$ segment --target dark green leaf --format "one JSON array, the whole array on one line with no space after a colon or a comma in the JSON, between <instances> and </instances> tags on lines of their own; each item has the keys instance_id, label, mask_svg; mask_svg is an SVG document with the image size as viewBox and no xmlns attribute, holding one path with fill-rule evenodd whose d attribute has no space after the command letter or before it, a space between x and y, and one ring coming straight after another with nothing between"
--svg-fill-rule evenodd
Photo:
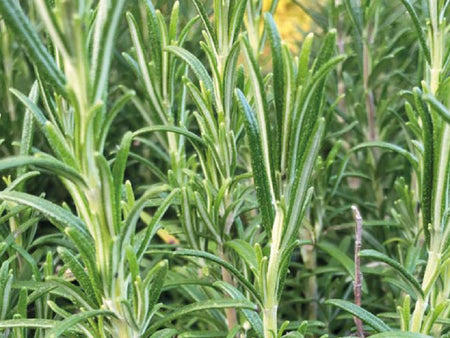
<instances>
[{"instance_id":1,"label":"dark green leaf","mask_svg":"<svg viewBox=\"0 0 450 338\"><path fill-rule=\"evenodd\" d=\"M203 4L200 0L194 0L193 2L196 8L203 23L206 32L208 36L211 41L213 47L218 48L215 46L218 46L217 38L214 31L209 19L208 15Z\"/></svg>"},{"instance_id":2,"label":"dark green leaf","mask_svg":"<svg viewBox=\"0 0 450 338\"><path fill-rule=\"evenodd\" d=\"M411 3L407 0L401 0L406 9L411 17L413 24L418 36L420 45L422 49L428 64L431 64L431 56L426 40L426 36L421 24L418 16L414 8Z\"/></svg>"},{"instance_id":3,"label":"dark green leaf","mask_svg":"<svg viewBox=\"0 0 450 338\"><path fill-rule=\"evenodd\" d=\"M383 321L364 309L350 302L344 300L334 299L330 299L325 302L325 304L336 306L344 310L357 317L370 326L378 332L392 332L391 328L384 323ZM390 337L394 337L392 334Z\"/></svg>"},{"instance_id":4,"label":"dark green leaf","mask_svg":"<svg viewBox=\"0 0 450 338\"><path fill-rule=\"evenodd\" d=\"M81 264L78 260L70 251L63 247L59 247L58 252L64 262L73 274L83 290L86 294L87 298L93 302L97 301L98 303L102 298L98 298L91 283L91 280Z\"/></svg>"},{"instance_id":5,"label":"dark green leaf","mask_svg":"<svg viewBox=\"0 0 450 338\"><path fill-rule=\"evenodd\" d=\"M48 332L48 338L56 338L60 336L68 330L74 326L80 323L93 317L104 316L111 316L115 317L115 314L113 312L105 310L93 310L91 311L81 312L73 315L61 322L54 326L55 327Z\"/></svg>"},{"instance_id":6,"label":"dark green leaf","mask_svg":"<svg viewBox=\"0 0 450 338\"><path fill-rule=\"evenodd\" d=\"M67 179L73 182L81 185L86 186L84 178L76 171L71 167L56 159L50 156L46 155L44 156L15 156L7 158L0 160L0 171L9 169L16 168L23 166L34 166L38 168L44 169L63 178Z\"/></svg>"},{"instance_id":7,"label":"dark green leaf","mask_svg":"<svg viewBox=\"0 0 450 338\"><path fill-rule=\"evenodd\" d=\"M271 47L272 56L273 76L273 84L274 94L275 108L277 112L277 125L280 129L282 122L282 118L284 110L285 100L284 87L285 89L285 66L283 61L282 50L282 44L280 35L273 17L270 13L265 13L265 23L267 30L269 34L269 39ZM279 128L279 133L281 132Z\"/></svg>"},{"instance_id":8,"label":"dark green leaf","mask_svg":"<svg viewBox=\"0 0 450 338\"><path fill-rule=\"evenodd\" d=\"M208 310L215 309L236 308L236 309L240 308L256 310L256 306L254 304L247 301L240 300L226 299L211 299L213 300L200 301L196 303L188 305L165 316L150 326L145 335L146 336L151 333L153 333L156 329L173 320L187 315L193 312L203 311Z\"/></svg>"},{"instance_id":9,"label":"dark green leaf","mask_svg":"<svg viewBox=\"0 0 450 338\"><path fill-rule=\"evenodd\" d=\"M401 264L394 260L390 258L384 254L374 250L369 249L365 250L362 250L359 254L360 257L365 257L375 259L383 262L391 266L405 278L414 288L417 293L423 297L424 295L423 291L420 284L415 277L406 270Z\"/></svg>"},{"instance_id":10,"label":"dark green leaf","mask_svg":"<svg viewBox=\"0 0 450 338\"><path fill-rule=\"evenodd\" d=\"M213 93L213 84L211 78L203 65L198 58L191 53L185 49L180 47L174 46L169 46L165 48L168 52L172 53L181 59L187 64L188 64L200 82L204 83L203 84L210 93Z\"/></svg>"},{"instance_id":11,"label":"dark green leaf","mask_svg":"<svg viewBox=\"0 0 450 338\"><path fill-rule=\"evenodd\" d=\"M37 65L38 69L60 94L65 94L65 78L64 76L57 66L55 61L43 44L38 36L36 28L33 27L21 8L19 2L12 0L2 0L0 3L0 13L3 19L12 30L16 36L23 44L33 62Z\"/></svg>"},{"instance_id":12,"label":"dark green leaf","mask_svg":"<svg viewBox=\"0 0 450 338\"><path fill-rule=\"evenodd\" d=\"M274 213L270 183L268 176L268 170L265 165L264 157L262 147L262 143L259 125L243 93L238 88L237 93L241 110L245 117L247 137L248 137L251 151L250 153L251 157L253 174L254 178L257 196L260 206L263 224L267 233L270 234L274 219Z\"/></svg>"},{"instance_id":13,"label":"dark green leaf","mask_svg":"<svg viewBox=\"0 0 450 338\"><path fill-rule=\"evenodd\" d=\"M180 250L173 253L174 255L199 257L216 263L220 265L229 271L252 293L254 297L258 300L259 304L263 304L262 303L261 299L258 293L253 286L244 275L233 266L229 263L218 257L210 253L196 250Z\"/></svg>"},{"instance_id":14,"label":"dark green leaf","mask_svg":"<svg viewBox=\"0 0 450 338\"><path fill-rule=\"evenodd\" d=\"M46 200L29 194L18 192L0 192L0 199L6 200L29 206L30 207L36 209L52 221L64 226L72 226L76 228L81 232L86 233L85 225L80 219L67 210L53 203Z\"/></svg>"}]
</instances>

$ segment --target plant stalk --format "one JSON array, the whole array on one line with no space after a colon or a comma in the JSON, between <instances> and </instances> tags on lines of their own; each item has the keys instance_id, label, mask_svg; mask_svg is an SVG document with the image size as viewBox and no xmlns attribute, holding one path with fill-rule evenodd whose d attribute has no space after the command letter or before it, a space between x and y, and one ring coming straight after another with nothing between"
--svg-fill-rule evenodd
<instances>
[{"instance_id":1,"label":"plant stalk","mask_svg":"<svg viewBox=\"0 0 450 338\"><path fill-rule=\"evenodd\" d=\"M277 290L278 292L279 272L280 259L282 253L280 249L284 218L283 212L280 206L277 206L275 215L274 224L272 231L272 239L270 248L271 248L268 265L263 314L263 318L264 338L276 338L278 329L277 323L278 297Z\"/></svg>"},{"instance_id":2,"label":"plant stalk","mask_svg":"<svg viewBox=\"0 0 450 338\"><path fill-rule=\"evenodd\" d=\"M441 260L442 240L446 240L443 231L443 205L447 188L446 183L450 158L450 125L444 122L443 128L439 131L439 136L434 140L437 140L438 157L435 161L436 171L436 182L433 187L433 215L431 227L431 242L426 266L422 284L425 296L418 299L415 305L412 317L410 328L412 332L420 332L423 328L423 324L425 313L430 302L434 303L430 298L433 293L434 286L441 270ZM437 0L429 0L429 6L430 20L431 24L428 36L431 58L431 62L428 75L428 85L433 95L437 95L440 85L440 76L442 71L445 43L443 25L439 17ZM437 300L448 295L442 294L443 291L438 291ZM435 325L434 334L440 334L440 328ZM432 308L436 304L431 304Z\"/></svg>"},{"instance_id":3,"label":"plant stalk","mask_svg":"<svg viewBox=\"0 0 450 338\"><path fill-rule=\"evenodd\" d=\"M232 308L228 308L224 310L226 315L227 321L227 325L229 330L233 329L237 324L238 323L237 318L236 309ZM231 275L229 271L223 267L221 267L222 280L227 283L234 286L234 282ZM222 244L220 244L219 249L219 255L224 261L228 262L228 260L227 256L224 252Z\"/></svg>"}]
</instances>

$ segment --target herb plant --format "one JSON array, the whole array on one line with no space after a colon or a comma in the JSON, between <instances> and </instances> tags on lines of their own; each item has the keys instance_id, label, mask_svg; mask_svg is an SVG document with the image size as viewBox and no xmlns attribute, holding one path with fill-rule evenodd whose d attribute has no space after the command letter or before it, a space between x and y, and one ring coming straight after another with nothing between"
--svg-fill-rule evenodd
<instances>
[{"instance_id":1,"label":"herb plant","mask_svg":"<svg viewBox=\"0 0 450 338\"><path fill-rule=\"evenodd\" d=\"M448 0L399 1L213 0L204 1L44 0L28 1L4 0L0 2L0 170L3 176L0 199L0 333L6 337L350 337L449 337L450 137ZM286 9L299 7L310 19L310 31L303 31L307 25L293 26ZM296 31L286 41L281 36Z\"/></svg>"}]
</instances>

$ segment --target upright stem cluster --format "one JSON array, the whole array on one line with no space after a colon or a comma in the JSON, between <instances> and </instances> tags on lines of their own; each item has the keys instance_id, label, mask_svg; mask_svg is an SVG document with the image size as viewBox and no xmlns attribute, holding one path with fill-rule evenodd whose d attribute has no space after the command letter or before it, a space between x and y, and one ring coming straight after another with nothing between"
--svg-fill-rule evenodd
<instances>
[{"instance_id":1,"label":"upright stem cluster","mask_svg":"<svg viewBox=\"0 0 450 338\"><path fill-rule=\"evenodd\" d=\"M36 0L43 25L51 40L51 53L44 45L15 0L0 1L0 10L10 16L9 22L28 45L31 56L36 54L41 103L16 91L17 96L33 113L43 130L53 153L13 158L13 165L1 160L0 170L29 165L49 170L60 178L71 196L76 211L23 192L0 192L0 199L34 207L67 235L57 250L66 271L72 273L76 283L54 274L51 262L46 262L51 291L56 283L59 292L49 293L55 299L62 297L75 305L75 313L61 309L56 302L50 304L56 315L54 321L42 323L24 320L18 324L49 328L49 336L60 336L72 329L93 337L151 337L176 335L172 329L159 330L163 325L200 310L207 311L214 319L205 326L235 332L241 329L237 312L240 308L258 337L273 338L278 336L278 308L293 251L299 246L298 235L312 195L311 180L325 130L324 106L327 76L345 57L335 57L335 31L327 33L317 59L311 60L312 34L304 42L298 57L282 41L272 15L279 1L273 0L269 12L263 15L263 0L214 0L214 24L201 0L192 0L198 14L178 33L178 2L173 6L170 21L154 8L151 0L143 1L129 9L146 12L141 19L145 24L139 25L130 11L127 16L133 48L122 55L143 85L142 100L135 98L133 102L150 126L124 135L117 151L107 158L104 153L106 135L115 115L133 94L121 96L112 106L107 105L110 67L115 37L125 0L74 1L62 0ZM189 250L157 251L161 254L202 257L202 268L208 260L221 265L221 281L204 290L185 293L197 302L175 310L157 305L168 272L167 261L147 263L146 276L141 278L141 262L166 210L177 197L175 205ZM130 182L123 182L132 140L146 133L157 131L156 139L146 140L167 164L167 175L150 161L141 157L163 182L152 185L136 200ZM196 21L202 22L204 40L200 44L208 66L182 45ZM266 37L271 45L273 73L269 77L261 68ZM148 206L157 208L144 230L136 229L138 219L146 220L141 211ZM183 280L172 285L200 290L205 284ZM184 140L191 142L190 159L185 159ZM53 82L48 88L40 79L41 71ZM195 106L188 119L186 100L187 92L191 97L189 109ZM199 135L188 130L192 121L199 130ZM24 293L20 302L26 310L28 294ZM215 310L225 310L227 324ZM235 262L245 265L244 273L235 267ZM151 324L156 311L163 316ZM242 34L247 11L247 34ZM261 307L262 319L257 313L256 302ZM226 295L222 300L218 296L218 289ZM195 329L204 327L202 323L194 323ZM174 327L182 326L185 322L181 319ZM245 294L240 291L238 281L245 289ZM249 155L239 156L241 148ZM246 62L240 66L241 53ZM160 132L169 132L167 138Z\"/></svg>"},{"instance_id":2,"label":"upright stem cluster","mask_svg":"<svg viewBox=\"0 0 450 338\"><path fill-rule=\"evenodd\" d=\"M107 81L102 72L108 72L114 37L118 19L124 5L124 0L115 0L109 9L106 0L100 2L98 15L96 17L94 45L92 51L99 54L91 58L89 48L87 44L89 32L83 27L89 19L89 9L80 5L77 11L72 3L58 2L57 9L61 15L58 19L66 26L63 35L44 0L39 0L37 8L56 47L67 82L66 83L69 110L60 112L61 116L73 116L73 128L55 132L72 136L65 140L67 153L70 163L80 174L86 183L84 187L64 179L64 182L73 199L76 208L94 241L97 266L103 288L102 307L113 312L116 318L111 320L111 334L118 337L139 337L138 333L127 321L122 302L128 298L129 281L126 275L126 271L117 254L118 240L121 234L121 215L119 202L115 197L115 187L109 166L100 151L102 147L99 143L97 128L102 125L97 122L104 120L106 110L105 101L107 94ZM114 27L105 40L101 40L106 19L111 20ZM98 77L93 67L101 72ZM70 46L66 41L72 41L74 45ZM66 106L60 98L61 107ZM49 128L54 126L48 123Z\"/></svg>"},{"instance_id":3,"label":"upright stem cluster","mask_svg":"<svg viewBox=\"0 0 450 338\"><path fill-rule=\"evenodd\" d=\"M432 189L431 223L429 225L430 238L428 252L428 258L422 282L424 297L417 299L411 321L411 331L420 332L426 329L424 319L425 311L435 311L437 306L448 301L449 293L450 275L448 266L443 266L443 255L447 250L450 227L450 218L444 214L449 211L449 200L450 140L450 124L446 122L430 107L432 121L434 132L433 172L434 178L432 187L421 187ZM426 85L430 89L430 94L434 96L444 104L446 108L450 110L450 101L448 97L448 86L443 85L443 75L446 35L446 26L443 1L429 0L429 10L430 20L428 34L428 43L430 54L430 63L428 69ZM441 325L435 324L433 332L437 337L441 332ZM438 286L436 282L441 275L443 287ZM449 313L450 307L446 306L443 318Z\"/></svg>"},{"instance_id":4,"label":"upright stem cluster","mask_svg":"<svg viewBox=\"0 0 450 338\"><path fill-rule=\"evenodd\" d=\"M297 244L296 239L312 192L309 188L310 180L321 142L324 129L324 120L321 118L325 79L329 71L341 61L341 57L332 58L335 46L335 31L328 33L323 44L322 50L311 71L309 67L309 56L312 40L312 35L305 40L297 65L287 46L283 44L271 14L266 12L264 29L261 39L267 37L270 43L274 73L273 83L274 105L272 110L268 102L262 74L257 64L260 46L251 46L248 40L244 40L244 52L250 75L252 89L249 96L254 106L254 113L242 93L238 91L241 106L246 118L246 131L252 150L252 163L257 195L261 210L262 222L265 227L270 251L261 261L257 277L262 296L264 338L278 337L277 317L279 301L291 254Z\"/></svg>"}]
</instances>

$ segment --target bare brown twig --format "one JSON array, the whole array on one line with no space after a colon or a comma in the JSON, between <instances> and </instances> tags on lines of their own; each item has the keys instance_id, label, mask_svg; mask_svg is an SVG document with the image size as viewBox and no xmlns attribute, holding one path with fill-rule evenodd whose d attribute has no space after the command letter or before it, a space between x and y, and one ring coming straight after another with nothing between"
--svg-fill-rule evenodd
<instances>
[{"instance_id":1,"label":"bare brown twig","mask_svg":"<svg viewBox=\"0 0 450 338\"><path fill-rule=\"evenodd\" d=\"M353 216L355 220L356 224L355 231L355 249L354 253L355 269L354 294L354 301L357 306L361 306L361 299L362 279L362 275L360 267L360 260L359 253L361 249L362 243L362 218L360 213L357 207L354 204L352 207ZM365 338L362 321L358 318L354 317L355 324L357 328L357 333L360 338Z\"/></svg>"}]
</instances>

